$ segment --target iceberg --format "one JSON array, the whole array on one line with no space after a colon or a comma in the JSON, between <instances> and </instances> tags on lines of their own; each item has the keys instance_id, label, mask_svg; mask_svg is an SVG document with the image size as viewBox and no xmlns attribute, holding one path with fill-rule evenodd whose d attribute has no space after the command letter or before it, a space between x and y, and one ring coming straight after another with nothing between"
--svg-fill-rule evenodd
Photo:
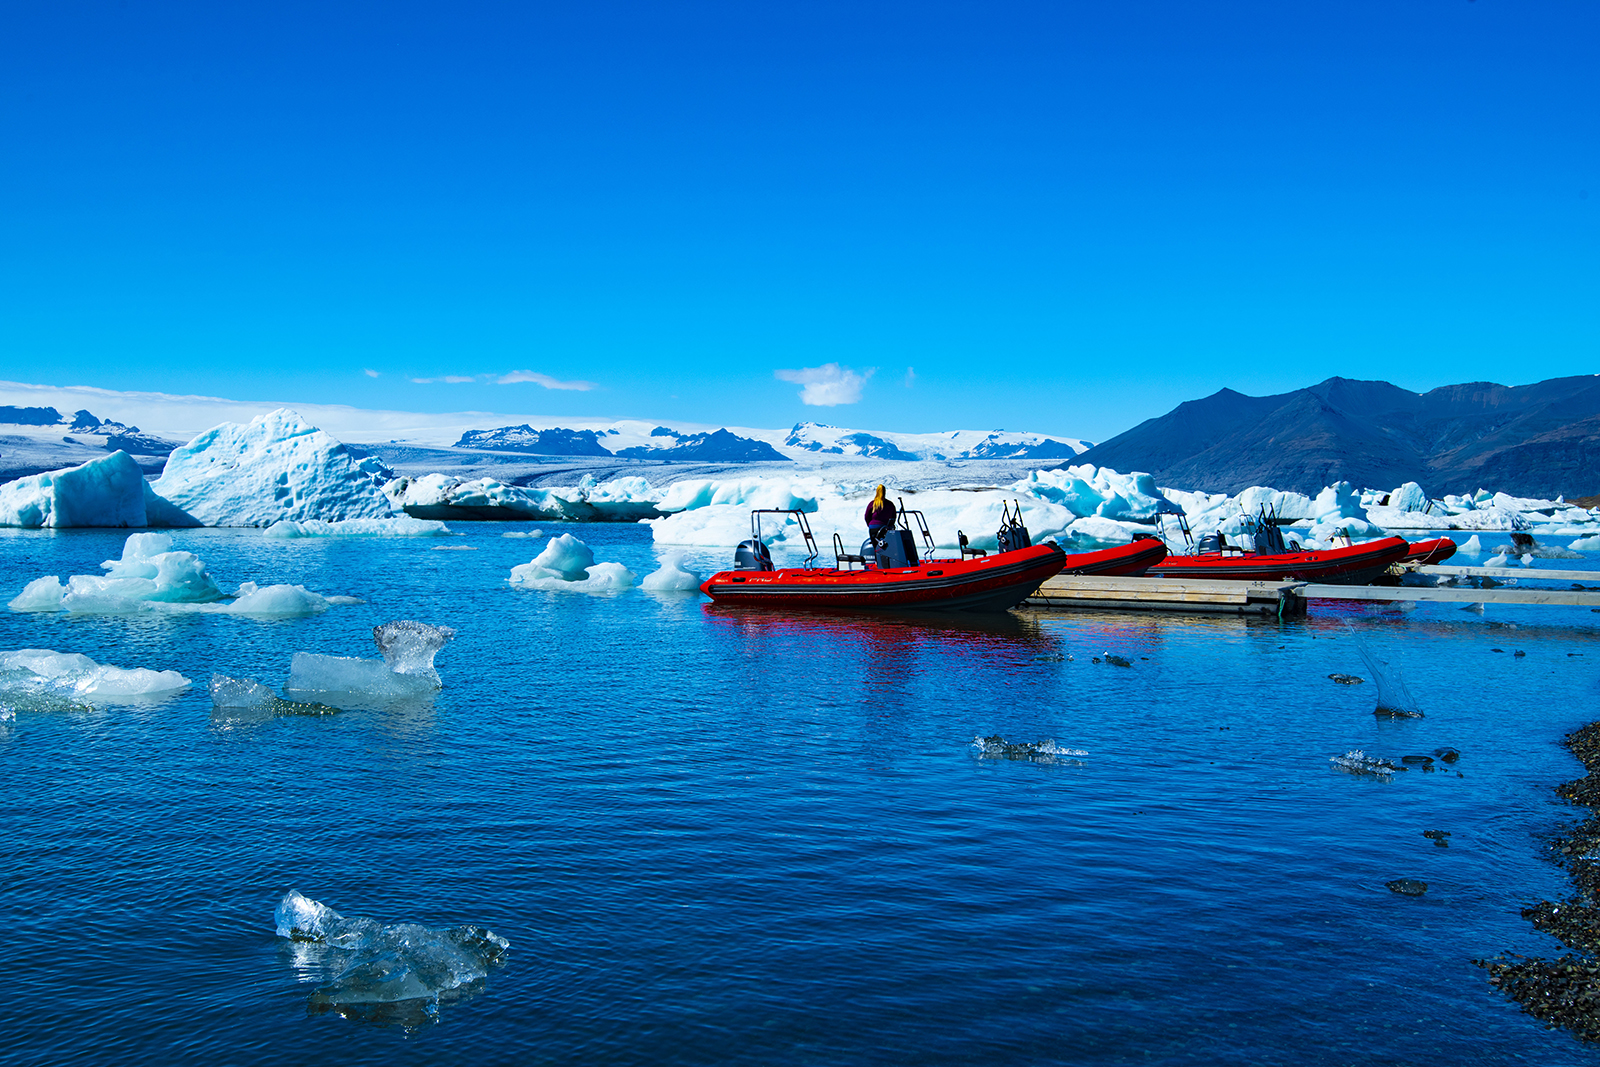
<instances>
[{"instance_id":1,"label":"iceberg","mask_svg":"<svg viewBox=\"0 0 1600 1067\"><path fill-rule=\"evenodd\" d=\"M700 575L683 566L684 554L679 552L667 555L663 560L659 569L644 578L640 584L641 589L652 592L697 592L704 580Z\"/></svg>"},{"instance_id":2,"label":"iceberg","mask_svg":"<svg viewBox=\"0 0 1600 1067\"><path fill-rule=\"evenodd\" d=\"M1569 550L1581 552L1600 552L1600 534L1577 538L1567 546Z\"/></svg>"},{"instance_id":3,"label":"iceberg","mask_svg":"<svg viewBox=\"0 0 1600 1067\"><path fill-rule=\"evenodd\" d=\"M374 457L359 458L342 444L285 408L256 417L247 425L225 423L206 431L173 452L153 490L205 526L270 526L279 521L316 519L326 521L391 517L394 510L382 490L390 474Z\"/></svg>"},{"instance_id":4,"label":"iceberg","mask_svg":"<svg viewBox=\"0 0 1600 1067\"><path fill-rule=\"evenodd\" d=\"M322 537L425 537L454 536L448 526L441 521L400 516L391 518L362 518L333 521L315 519L299 520L280 520L266 529L264 537L284 539Z\"/></svg>"},{"instance_id":5,"label":"iceberg","mask_svg":"<svg viewBox=\"0 0 1600 1067\"><path fill-rule=\"evenodd\" d=\"M562 534L548 542L542 552L529 563L512 567L509 580L515 585L558 591L571 591L595 593L626 590L637 584L637 577L620 563L606 562L597 563L591 549L582 541L569 534Z\"/></svg>"},{"instance_id":6,"label":"iceberg","mask_svg":"<svg viewBox=\"0 0 1600 1067\"><path fill-rule=\"evenodd\" d=\"M463 925L440 929L414 923L384 924L367 917L347 917L291 888L273 911L276 934L296 945L295 961L319 983L308 999L313 1011L331 1010L376 1021L417 1024L434 1017L440 1000L458 998L480 987L492 967L503 962L511 943L483 926Z\"/></svg>"},{"instance_id":7,"label":"iceberg","mask_svg":"<svg viewBox=\"0 0 1600 1067\"><path fill-rule=\"evenodd\" d=\"M404 698L430 693L442 687L442 681L434 665L436 653L456 635L454 628L433 626L413 620L399 620L374 627L373 637L382 655L381 660L298 652L293 656L286 691L353 694L380 699Z\"/></svg>"},{"instance_id":8,"label":"iceberg","mask_svg":"<svg viewBox=\"0 0 1600 1067\"><path fill-rule=\"evenodd\" d=\"M336 713L339 709L321 703L292 701L283 698L267 687L249 679L232 677L215 672L210 679L209 688L215 708L229 712L248 711L268 714L319 715Z\"/></svg>"},{"instance_id":9,"label":"iceberg","mask_svg":"<svg viewBox=\"0 0 1600 1067\"><path fill-rule=\"evenodd\" d=\"M33 580L7 605L16 612L70 612L76 614L122 614L153 610L228 614L246 616L287 616L317 614L334 604L360 602L357 598L324 596L299 585L280 584L264 586L244 581L230 600L195 554L173 549L170 535L152 532L129 535L119 559L102 562L105 576L74 575L63 585L58 576L47 576Z\"/></svg>"},{"instance_id":10,"label":"iceberg","mask_svg":"<svg viewBox=\"0 0 1600 1067\"><path fill-rule=\"evenodd\" d=\"M194 526L201 524L153 491L136 462L125 451L118 451L73 467L20 478L0 486L0 526L32 528Z\"/></svg>"},{"instance_id":11,"label":"iceberg","mask_svg":"<svg viewBox=\"0 0 1600 1067\"><path fill-rule=\"evenodd\" d=\"M438 520L513 520L632 521L660 515L655 502L661 498L642 477L631 476L600 483L587 474L573 487L534 488L512 485L489 478L466 480L442 474L431 474L420 477L398 477L383 488L393 508L415 518Z\"/></svg>"},{"instance_id":12,"label":"iceberg","mask_svg":"<svg viewBox=\"0 0 1600 1067\"><path fill-rule=\"evenodd\" d=\"M98 663L88 656L45 649L23 649L0 654L0 691L11 701L32 695L63 696L88 704L123 703L167 696L187 688L192 682L177 671L140 668L125 669Z\"/></svg>"}]
</instances>

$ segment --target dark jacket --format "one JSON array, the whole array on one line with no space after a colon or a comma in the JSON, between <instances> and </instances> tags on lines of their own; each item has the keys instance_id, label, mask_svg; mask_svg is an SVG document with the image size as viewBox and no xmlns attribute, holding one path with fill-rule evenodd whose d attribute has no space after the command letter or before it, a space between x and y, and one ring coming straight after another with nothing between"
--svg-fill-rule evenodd
<instances>
[{"instance_id":1,"label":"dark jacket","mask_svg":"<svg viewBox=\"0 0 1600 1067\"><path fill-rule=\"evenodd\" d=\"M897 513L895 505L886 498L881 508L872 503L867 506L865 513L865 522L869 528L874 526L893 527L896 520Z\"/></svg>"}]
</instances>

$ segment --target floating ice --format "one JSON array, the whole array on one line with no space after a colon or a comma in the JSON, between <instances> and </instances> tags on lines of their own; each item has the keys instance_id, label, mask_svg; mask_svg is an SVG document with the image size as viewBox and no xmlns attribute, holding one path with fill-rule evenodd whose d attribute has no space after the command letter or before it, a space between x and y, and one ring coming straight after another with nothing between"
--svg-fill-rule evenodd
<instances>
[{"instance_id":1,"label":"floating ice","mask_svg":"<svg viewBox=\"0 0 1600 1067\"><path fill-rule=\"evenodd\" d=\"M137 463L124 450L72 467L21 478L0 486L0 526L33 527L95 527L195 526L199 524L152 490Z\"/></svg>"},{"instance_id":2,"label":"floating ice","mask_svg":"<svg viewBox=\"0 0 1600 1067\"><path fill-rule=\"evenodd\" d=\"M297 652L292 659L286 691L356 694L381 700L421 695L439 689L443 683L433 663L436 654L456 633L452 628L433 626L412 620L401 620L374 627L373 637L383 655L383 659L366 659Z\"/></svg>"},{"instance_id":3,"label":"floating ice","mask_svg":"<svg viewBox=\"0 0 1600 1067\"><path fill-rule=\"evenodd\" d=\"M441 999L457 998L473 990L487 978L490 967L503 962L510 943L483 926L464 925L442 929L411 923L387 925L365 917L348 917L291 889L280 901L273 916L278 935L296 943L298 960L320 983L308 999L313 1010L331 1010L381 1021L415 1024L429 1020Z\"/></svg>"},{"instance_id":4,"label":"floating ice","mask_svg":"<svg viewBox=\"0 0 1600 1067\"><path fill-rule=\"evenodd\" d=\"M194 553L173 550L170 536L162 533L136 533L127 537L120 559L103 562L104 576L74 575L63 585L57 576L46 576L30 582L8 605L18 612L67 611L78 614L121 614L150 610L199 612L253 616L288 616L321 613L333 604L362 602L358 598L324 596L299 585L277 584L262 587L253 582L243 582L230 602L202 562Z\"/></svg>"},{"instance_id":5,"label":"floating ice","mask_svg":"<svg viewBox=\"0 0 1600 1067\"><path fill-rule=\"evenodd\" d=\"M278 521L266 529L265 536L275 538L341 537L425 537L452 536L452 532L444 522L403 516L389 518L360 518L329 522L317 519Z\"/></svg>"},{"instance_id":6,"label":"floating ice","mask_svg":"<svg viewBox=\"0 0 1600 1067\"><path fill-rule=\"evenodd\" d=\"M653 490L644 478L632 476L601 483L587 475L574 487L535 488L512 485L489 478L465 480L440 473L417 477L400 477L383 487L394 508L423 519L549 519L579 521L631 521L659 515L656 504L661 494Z\"/></svg>"},{"instance_id":7,"label":"floating ice","mask_svg":"<svg viewBox=\"0 0 1600 1067\"><path fill-rule=\"evenodd\" d=\"M538 538L544 536L541 530L536 529L528 531L515 531L505 532L501 534L501 538Z\"/></svg>"},{"instance_id":8,"label":"floating ice","mask_svg":"<svg viewBox=\"0 0 1600 1067\"><path fill-rule=\"evenodd\" d=\"M1367 667L1375 684L1377 698L1375 715L1398 718L1423 718L1423 713L1407 690L1397 668L1377 656L1347 622L1346 627L1359 655Z\"/></svg>"},{"instance_id":9,"label":"floating ice","mask_svg":"<svg viewBox=\"0 0 1600 1067\"><path fill-rule=\"evenodd\" d=\"M643 579L640 587L647 591L677 591L688 592L697 591L704 580L699 574L689 570L683 566L684 553L672 553L664 558L660 568Z\"/></svg>"},{"instance_id":10,"label":"floating ice","mask_svg":"<svg viewBox=\"0 0 1600 1067\"><path fill-rule=\"evenodd\" d=\"M1483 551L1483 546L1477 534L1474 534L1465 541L1459 544L1457 548L1458 553L1464 555L1480 555Z\"/></svg>"},{"instance_id":11,"label":"floating ice","mask_svg":"<svg viewBox=\"0 0 1600 1067\"><path fill-rule=\"evenodd\" d=\"M1087 751L1060 746L1052 738L1037 742L1011 742L999 735L975 736L972 743L980 758L997 759L1027 760L1046 763L1079 762L1062 758L1088 755Z\"/></svg>"},{"instance_id":12,"label":"floating ice","mask_svg":"<svg viewBox=\"0 0 1600 1067\"><path fill-rule=\"evenodd\" d=\"M636 576L620 563L608 562L596 563L592 550L582 541L567 533L548 541L544 549L533 561L512 568L509 581L517 585L555 591L608 592L624 590L637 584Z\"/></svg>"},{"instance_id":13,"label":"floating ice","mask_svg":"<svg viewBox=\"0 0 1600 1067\"><path fill-rule=\"evenodd\" d=\"M97 663L88 656L45 649L23 649L0 654L0 691L14 698L32 694L63 695L89 704L118 703L168 695L189 687L191 681L174 670L157 671L143 668L125 669Z\"/></svg>"},{"instance_id":14,"label":"floating ice","mask_svg":"<svg viewBox=\"0 0 1600 1067\"><path fill-rule=\"evenodd\" d=\"M1484 565L1488 567L1503 567L1507 565L1508 561L1508 557L1506 553L1500 552L1485 561Z\"/></svg>"},{"instance_id":15,"label":"floating ice","mask_svg":"<svg viewBox=\"0 0 1600 1067\"><path fill-rule=\"evenodd\" d=\"M1600 535L1581 537L1571 542L1567 547L1571 550L1582 552L1600 552Z\"/></svg>"},{"instance_id":16,"label":"floating ice","mask_svg":"<svg viewBox=\"0 0 1600 1067\"><path fill-rule=\"evenodd\" d=\"M247 425L225 423L203 433L173 452L153 490L207 526L270 526L281 520L339 520L389 517L394 511L381 488L388 478L388 471L374 457L357 458L341 443L285 408L255 418Z\"/></svg>"},{"instance_id":17,"label":"floating ice","mask_svg":"<svg viewBox=\"0 0 1600 1067\"><path fill-rule=\"evenodd\" d=\"M1364 750L1356 749L1339 756L1333 756L1328 759L1337 768L1353 774L1388 777L1405 768L1395 764L1388 760L1366 755Z\"/></svg>"},{"instance_id":18,"label":"floating ice","mask_svg":"<svg viewBox=\"0 0 1600 1067\"><path fill-rule=\"evenodd\" d=\"M283 698L267 687L249 679L235 678L214 672L210 680L209 687L214 707L230 711L254 711L272 714L319 715L336 713L339 709L323 704L291 701Z\"/></svg>"}]
</instances>

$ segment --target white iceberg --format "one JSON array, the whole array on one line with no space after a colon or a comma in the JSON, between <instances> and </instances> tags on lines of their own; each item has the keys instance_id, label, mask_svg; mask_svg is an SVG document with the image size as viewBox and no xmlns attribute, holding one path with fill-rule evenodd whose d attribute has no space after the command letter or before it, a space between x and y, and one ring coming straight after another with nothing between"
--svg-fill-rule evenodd
<instances>
[{"instance_id":1,"label":"white iceberg","mask_svg":"<svg viewBox=\"0 0 1600 1067\"><path fill-rule=\"evenodd\" d=\"M120 558L101 563L105 576L74 575L63 585L57 575L32 580L7 606L18 612L66 611L77 614L124 614L145 611L220 613L247 616L289 616L321 613L334 604L362 602L358 598L325 596L298 585L280 584L261 586L254 582L243 582L230 600L194 553L172 549L171 536L161 533L139 533L128 536Z\"/></svg>"},{"instance_id":2,"label":"white iceberg","mask_svg":"<svg viewBox=\"0 0 1600 1067\"><path fill-rule=\"evenodd\" d=\"M443 685L434 663L435 654L456 635L453 628L433 626L412 620L400 620L374 627L373 637L383 655L383 659L367 659L298 652L293 656L286 691L297 692L351 694L378 699L394 699L431 693Z\"/></svg>"},{"instance_id":3,"label":"white iceberg","mask_svg":"<svg viewBox=\"0 0 1600 1067\"><path fill-rule=\"evenodd\" d=\"M20 478L0 486L0 526L32 528L190 526L199 524L153 491L134 459L121 450L73 467Z\"/></svg>"},{"instance_id":4,"label":"white iceberg","mask_svg":"<svg viewBox=\"0 0 1600 1067\"><path fill-rule=\"evenodd\" d=\"M412 518L407 515L388 518L362 518L331 521L317 519L295 520L280 520L266 529L264 536L283 539L330 537L436 537L454 535L443 521Z\"/></svg>"},{"instance_id":5,"label":"white iceberg","mask_svg":"<svg viewBox=\"0 0 1600 1067\"><path fill-rule=\"evenodd\" d=\"M420 477L398 477L383 488L393 507L415 517L433 519L613 521L632 521L658 515L656 503L661 497L643 477L631 476L598 483L591 475L585 475L576 486L539 488L516 486L488 478L466 480L443 474L431 474Z\"/></svg>"},{"instance_id":6,"label":"white iceberg","mask_svg":"<svg viewBox=\"0 0 1600 1067\"><path fill-rule=\"evenodd\" d=\"M562 534L548 542L543 550L533 561L512 568L509 579L514 585L557 591L569 591L595 593L625 590L637 584L637 577L620 563L608 562L597 563L593 553L587 544L569 534Z\"/></svg>"},{"instance_id":7,"label":"white iceberg","mask_svg":"<svg viewBox=\"0 0 1600 1067\"><path fill-rule=\"evenodd\" d=\"M154 491L206 526L269 526L281 520L340 520L390 517L394 510L382 490L389 473L375 458L357 458L344 445L285 408L255 418L247 425L224 423L203 433L172 453Z\"/></svg>"},{"instance_id":8,"label":"white iceberg","mask_svg":"<svg viewBox=\"0 0 1600 1067\"><path fill-rule=\"evenodd\" d=\"M187 688L192 682L177 671L140 668L125 669L98 663L88 656L45 649L23 649L0 654L0 689L9 699L24 698L31 694L60 695L89 704L116 703L169 695Z\"/></svg>"},{"instance_id":9,"label":"white iceberg","mask_svg":"<svg viewBox=\"0 0 1600 1067\"><path fill-rule=\"evenodd\" d=\"M1600 552L1600 534L1577 538L1567 546L1571 550L1582 552Z\"/></svg>"},{"instance_id":10,"label":"white iceberg","mask_svg":"<svg viewBox=\"0 0 1600 1067\"><path fill-rule=\"evenodd\" d=\"M678 552L667 555L662 561L660 568L644 578L640 584L641 589L652 592L691 592L699 589L704 580L700 575L688 569L683 564L685 554Z\"/></svg>"}]
</instances>

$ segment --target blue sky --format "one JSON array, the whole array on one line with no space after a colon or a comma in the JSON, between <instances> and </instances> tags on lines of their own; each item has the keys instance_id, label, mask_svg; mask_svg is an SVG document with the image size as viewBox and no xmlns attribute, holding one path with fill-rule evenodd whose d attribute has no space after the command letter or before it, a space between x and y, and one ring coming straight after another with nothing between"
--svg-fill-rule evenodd
<instances>
[{"instance_id":1,"label":"blue sky","mask_svg":"<svg viewBox=\"0 0 1600 1067\"><path fill-rule=\"evenodd\" d=\"M907 431L1003 427L1103 438L1223 385L1256 394L1294 389L1337 373L1419 389L1474 379L1516 383L1598 370L1600 7L1587 2L1107 3L186 3L11 0L0 13L0 379L431 411L468 409L779 426L802 420Z\"/></svg>"}]
</instances>

